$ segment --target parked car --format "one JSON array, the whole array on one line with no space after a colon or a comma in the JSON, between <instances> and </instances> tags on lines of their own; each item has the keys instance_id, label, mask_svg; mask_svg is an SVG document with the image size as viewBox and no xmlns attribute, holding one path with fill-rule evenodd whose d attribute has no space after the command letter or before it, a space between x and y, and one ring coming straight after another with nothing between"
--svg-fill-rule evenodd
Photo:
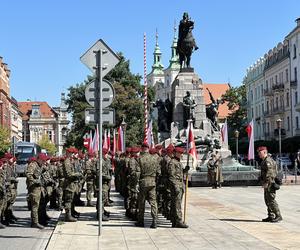
<instances>
[{"instance_id":1,"label":"parked car","mask_svg":"<svg viewBox=\"0 0 300 250\"><path fill-rule=\"evenodd\" d=\"M283 170L283 167L286 166L289 168L292 168L293 165L292 162L289 157L278 157L276 160L277 163L280 168L279 169Z\"/></svg>"}]
</instances>

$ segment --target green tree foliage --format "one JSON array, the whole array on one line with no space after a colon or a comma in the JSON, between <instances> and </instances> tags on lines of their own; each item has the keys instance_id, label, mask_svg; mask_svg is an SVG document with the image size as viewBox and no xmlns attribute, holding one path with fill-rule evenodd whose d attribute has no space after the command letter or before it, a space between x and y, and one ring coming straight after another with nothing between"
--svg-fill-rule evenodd
<instances>
[{"instance_id":1,"label":"green tree foliage","mask_svg":"<svg viewBox=\"0 0 300 250\"><path fill-rule=\"evenodd\" d=\"M228 102L228 107L231 112L227 119L229 129L228 134L230 147L235 153L235 142L234 131L237 130L239 131L239 138L247 137L246 129L247 123L247 109L246 105L247 103L246 92L246 88L244 84L238 87L232 87L226 91L226 92L222 97L223 100Z\"/></svg>"},{"instance_id":2,"label":"green tree foliage","mask_svg":"<svg viewBox=\"0 0 300 250\"><path fill-rule=\"evenodd\" d=\"M139 145L143 139L143 129L144 124L143 115L143 86L140 84L141 76L130 72L130 64L121 53L119 53L120 61L113 70L106 75L105 79L109 81L113 84L115 91L115 99L111 106L111 107L115 109L116 117L116 127L118 127L124 119L127 124L126 133L126 140L127 146ZM84 109L89 106L86 102L84 93L87 83L94 78L89 76L85 82L69 88L69 92L67 100L68 107L68 111L72 113L73 123L71 130L68 135L66 145L67 146L73 145L79 148L83 148L83 137L85 133L89 131L91 127L85 125ZM149 103L154 99L154 90L149 87L148 96Z\"/></svg>"},{"instance_id":3,"label":"green tree foliage","mask_svg":"<svg viewBox=\"0 0 300 250\"><path fill-rule=\"evenodd\" d=\"M1 155L8 151L9 147L11 146L10 135L10 131L8 129L1 127L0 128L0 153Z\"/></svg>"},{"instance_id":4,"label":"green tree foliage","mask_svg":"<svg viewBox=\"0 0 300 250\"><path fill-rule=\"evenodd\" d=\"M49 154L54 156L57 151L57 149L55 145L52 141L50 141L48 136L46 134L42 136L41 140L39 140L37 144L43 149L46 149Z\"/></svg>"}]
</instances>

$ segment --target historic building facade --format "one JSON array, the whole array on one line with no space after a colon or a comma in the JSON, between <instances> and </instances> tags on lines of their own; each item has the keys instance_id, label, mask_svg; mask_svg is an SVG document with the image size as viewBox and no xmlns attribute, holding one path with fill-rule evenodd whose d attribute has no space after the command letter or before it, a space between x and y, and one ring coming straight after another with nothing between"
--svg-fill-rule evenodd
<instances>
[{"instance_id":1,"label":"historic building facade","mask_svg":"<svg viewBox=\"0 0 300 250\"><path fill-rule=\"evenodd\" d=\"M11 109L10 88L10 84L9 79L10 75L10 71L8 68L7 64L3 62L3 58L1 56L0 59L0 126L10 129L11 125Z\"/></svg>"},{"instance_id":2,"label":"historic building facade","mask_svg":"<svg viewBox=\"0 0 300 250\"><path fill-rule=\"evenodd\" d=\"M67 107L65 103L65 95L63 92L61 98L61 103L59 107L50 107L47 102L19 102L18 104L23 115L23 141L38 143L41 139L43 135L47 135L50 141L54 143L57 148L59 156L61 155L65 141L68 130L68 126L69 122L67 114Z\"/></svg>"},{"instance_id":3,"label":"historic building facade","mask_svg":"<svg viewBox=\"0 0 300 250\"><path fill-rule=\"evenodd\" d=\"M16 99L12 97L11 98L11 137L14 142L22 141L22 113L19 109L18 103Z\"/></svg>"},{"instance_id":4,"label":"historic building facade","mask_svg":"<svg viewBox=\"0 0 300 250\"><path fill-rule=\"evenodd\" d=\"M248 69L243 81L246 86L247 96L248 121L254 120L254 134L255 140L270 140L278 138L279 130L279 124L281 124L281 134L282 138L288 138L296 135L300 135L300 126L299 122L300 116L300 106L298 100L298 91L299 85L297 82L298 69L300 64L299 55L297 49L300 45L295 37L297 37L300 30L300 26L299 19L297 19L297 26L285 39L285 40L269 51L253 65Z\"/></svg>"}]
</instances>

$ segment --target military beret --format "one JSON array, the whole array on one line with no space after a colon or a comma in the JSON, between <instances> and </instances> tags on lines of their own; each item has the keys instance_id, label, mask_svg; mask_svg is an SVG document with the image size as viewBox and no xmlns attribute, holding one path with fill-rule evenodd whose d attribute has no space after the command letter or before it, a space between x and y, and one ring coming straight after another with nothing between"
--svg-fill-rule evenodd
<instances>
[{"instance_id":1,"label":"military beret","mask_svg":"<svg viewBox=\"0 0 300 250\"><path fill-rule=\"evenodd\" d=\"M38 159L43 161L47 161L49 158L46 154L42 153L38 154Z\"/></svg>"},{"instance_id":2,"label":"military beret","mask_svg":"<svg viewBox=\"0 0 300 250\"><path fill-rule=\"evenodd\" d=\"M150 150L149 148L149 153L152 154L156 154L157 152L156 148L151 148Z\"/></svg>"},{"instance_id":3,"label":"military beret","mask_svg":"<svg viewBox=\"0 0 300 250\"><path fill-rule=\"evenodd\" d=\"M185 149L181 147L175 147L175 152L178 153L183 154L185 151Z\"/></svg>"},{"instance_id":4,"label":"military beret","mask_svg":"<svg viewBox=\"0 0 300 250\"><path fill-rule=\"evenodd\" d=\"M14 157L13 156L11 153L5 153L4 156L4 158L8 159L8 160Z\"/></svg>"},{"instance_id":5,"label":"military beret","mask_svg":"<svg viewBox=\"0 0 300 250\"><path fill-rule=\"evenodd\" d=\"M88 155L89 158L91 158L95 156L95 153L91 152L89 152Z\"/></svg>"},{"instance_id":6,"label":"military beret","mask_svg":"<svg viewBox=\"0 0 300 250\"><path fill-rule=\"evenodd\" d=\"M145 142L142 144L142 148L149 148L149 144Z\"/></svg>"},{"instance_id":7,"label":"military beret","mask_svg":"<svg viewBox=\"0 0 300 250\"><path fill-rule=\"evenodd\" d=\"M37 160L36 157L30 157L28 160L29 163Z\"/></svg>"},{"instance_id":8,"label":"military beret","mask_svg":"<svg viewBox=\"0 0 300 250\"><path fill-rule=\"evenodd\" d=\"M166 154L167 152L167 150L163 148L162 150L162 154Z\"/></svg>"},{"instance_id":9,"label":"military beret","mask_svg":"<svg viewBox=\"0 0 300 250\"><path fill-rule=\"evenodd\" d=\"M158 144L154 147L158 150L159 150L163 148L161 144Z\"/></svg>"},{"instance_id":10,"label":"military beret","mask_svg":"<svg viewBox=\"0 0 300 250\"><path fill-rule=\"evenodd\" d=\"M57 157L51 157L50 160L50 162L56 162L57 161Z\"/></svg>"},{"instance_id":11,"label":"military beret","mask_svg":"<svg viewBox=\"0 0 300 250\"><path fill-rule=\"evenodd\" d=\"M108 149L107 148L103 148L102 151L103 154L107 154L108 153Z\"/></svg>"},{"instance_id":12,"label":"military beret","mask_svg":"<svg viewBox=\"0 0 300 250\"><path fill-rule=\"evenodd\" d=\"M67 148L66 151L68 153L78 153L78 150L74 147L69 147L71 148Z\"/></svg>"},{"instance_id":13,"label":"military beret","mask_svg":"<svg viewBox=\"0 0 300 250\"><path fill-rule=\"evenodd\" d=\"M134 148L131 148L131 153L139 153L140 152L140 148L136 147L132 147Z\"/></svg>"},{"instance_id":14,"label":"military beret","mask_svg":"<svg viewBox=\"0 0 300 250\"><path fill-rule=\"evenodd\" d=\"M257 148L257 152L264 151L262 150L267 150L267 147L263 146L261 146Z\"/></svg>"}]
</instances>

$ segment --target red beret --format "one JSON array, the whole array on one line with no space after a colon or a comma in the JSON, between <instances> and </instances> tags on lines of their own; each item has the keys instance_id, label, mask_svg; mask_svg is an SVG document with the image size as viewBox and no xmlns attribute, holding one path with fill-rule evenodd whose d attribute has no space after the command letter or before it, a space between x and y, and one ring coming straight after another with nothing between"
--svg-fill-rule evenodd
<instances>
[{"instance_id":1,"label":"red beret","mask_svg":"<svg viewBox=\"0 0 300 250\"><path fill-rule=\"evenodd\" d=\"M49 158L46 154L42 153L38 154L38 159L43 161L47 161Z\"/></svg>"},{"instance_id":2,"label":"red beret","mask_svg":"<svg viewBox=\"0 0 300 250\"><path fill-rule=\"evenodd\" d=\"M132 147L134 148L131 148L131 153L139 153L140 152L140 148L136 147Z\"/></svg>"},{"instance_id":3,"label":"red beret","mask_svg":"<svg viewBox=\"0 0 300 250\"><path fill-rule=\"evenodd\" d=\"M131 147L127 147L126 149L126 153L130 153L132 150L132 148Z\"/></svg>"},{"instance_id":4,"label":"red beret","mask_svg":"<svg viewBox=\"0 0 300 250\"><path fill-rule=\"evenodd\" d=\"M156 148L151 148L150 150L149 148L149 153L152 154L156 154L157 152Z\"/></svg>"},{"instance_id":5,"label":"red beret","mask_svg":"<svg viewBox=\"0 0 300 250\"><path fill-rule=\"evenodd\" d=\"M107 148L103 148L102 151L103 154L107 154L108 153L108 149Z\"/></svg>"},{"instance_id":6,"label":"red beret","mask_svg":"<svg viewBox=\"0 0 300 250\"><path fill-rule=\"evenodd\" d=\"M161 144L158 144L154 147L158 150L159 150L163 148Z\"/></svg>"},{"instance_id":7,"label":"red beret","mask_svg":"<svg viewBox=\"0 0 300 250\"><path fill-rule=\"evenodd\" d=\"M89 158L91 158L95 156L95 153L91 152L88 153Z\"/></svg>"},{"instance_id":8,"label":"red beret","mask_svg":"<svg viewBox=\"0 0 300 250\"><path fill-rule=\"evenodd\" d=\"M8 160L14 157L13 156L11 153L5 153L4 156L4 158L8 159Z\"/></svg>"},{"instance_id":9,"label":"red beret","mask_svg":"<svg viewBox=\"0 0 300 250\"><path fill-rule=\"evenodd\" d=\"M262 150L267 150L267 147L263 146L261 146L257 148L257 152L264 151Z\"/></svg>"},{"instance_id":10,"label":"red beret","mask_svg":"<svg viewBox=\"0 0 300 250\"><path fill-rule=\"evenodd\" d=\"M37 160L36 157L30 157L28 160L29 163L33 161L36 161Z\"/></svg>"},{"instance_id":11,"label":"red beret","mask_svg":"<svg viewBox=\"0 0 300 250\"><path fill-rule=\"evenodd\" d=\"M167 148L166 147L167 153L172 153L173 152L175 148L173 144L169 144Z\"/></svg>"},{"instance_id":12,"label":"red beret","mask_svg":"<svg viewBox=\"0 0 300 250\"><path fill-rule=\"evenodd\" d=\"M78 150L74 147L69 147L71 148L67 148L66 151L68 153L78 153Z\"/></svg>"},{"instance_id":13,"label":"red beret","mask_svg":"<svg viewBox=\"0 0 300 250\"><path fill-rule=\"evenodd\" d=\"M149 148L149 144L145 142L143 142L142 147L143 148Z\"/></svg>"},{"instance_id":14,"label":"red beret","mask_svg":"<svg viewBox=\"0 0 300 250\"><path fill-rule=\"evenodd\" d=\"M185 151L185 149L181 147L175 147L175 152L178 153L183 154Z\"/></svg>"}]
</instances>

